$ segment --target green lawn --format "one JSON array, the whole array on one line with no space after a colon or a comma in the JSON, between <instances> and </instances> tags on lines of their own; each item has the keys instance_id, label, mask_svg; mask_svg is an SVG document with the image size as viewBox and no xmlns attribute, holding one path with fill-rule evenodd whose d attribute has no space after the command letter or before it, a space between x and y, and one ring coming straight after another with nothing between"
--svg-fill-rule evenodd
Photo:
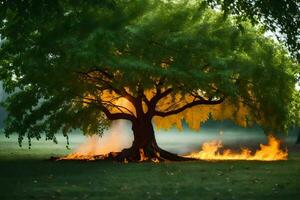
<instances>
[{"instance_id":1,"label":"green lawn","mask_svg":"<svg viewBox=\"0 0 300 200\"><path fill-rule=\"evenodd\" d=\"M0 141L0 200L20 199L24 200L31 199L143 199L247 199L300 199L300 153L291 153L288 161L271 162L237 161L208 162L204 161L195 162L153 163L131 163L127 164L101 161L93 162L69 161L54 161L46 160L51 156L69 153L62 145L51 145L47 143L35 144L33 149L19 148L14 142Z\"/></svg>"}]
</instances>

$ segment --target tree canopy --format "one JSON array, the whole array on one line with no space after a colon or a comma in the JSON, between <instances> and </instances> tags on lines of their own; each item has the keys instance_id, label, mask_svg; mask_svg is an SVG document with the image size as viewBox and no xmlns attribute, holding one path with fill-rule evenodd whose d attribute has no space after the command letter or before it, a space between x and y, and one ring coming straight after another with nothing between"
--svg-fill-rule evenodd
<instances>
[{"instance_id":1,"label":"tree canopy","mask_svg":"<svg viewBox=\"0 0 300 200\"><path fill-rule=\"evenodd\" d=\"M263 23L267 29L277 33L279 40L283 40L287 45L291 53L297 58L299 63L300 57L300 34L300 4L299 0L271 0L267 1L255 0L206 0L207 3L214 7L221 7L222 10L224 10L225 15L232 14L236 15L242 20L246 19L250 19L254 23Z\"/></svg>"},{"instance_id":2,"label":"tree canopy","mask_svg":"<svg viewBox=\"0 0 300 200\"><path fill-rule=\"evenodd\" d=\"M9 114L5 130L7 135L18 132L20 142L26 137L39 139L42 132L46 133L47 138L55 140L55 133L62 131L64 135L76 128L80 128L87 134L101 132L102 128L108 126L110 120L123 119L141 123L145 119L150 119L160 127L167 128L174 125L180 128L184 119L192 129L199 129L200 122L206 121L210 117L216 120L230 119L243 126L251 125L256 122L271 130L283 130L287 124L292 124L290 117L290 108L296 80L296 71L300 68L297 64L279 44L263 36L265 30L253 26L248 22L242 22L238 25L232 16L225 19L220 12L203 7L202 3L151 1L104 1L30 1L1 1L1 36L4 41L0 50L0 77L3 81L6 92L11 93L4 103Z\"/></svg>"}]
</instances>

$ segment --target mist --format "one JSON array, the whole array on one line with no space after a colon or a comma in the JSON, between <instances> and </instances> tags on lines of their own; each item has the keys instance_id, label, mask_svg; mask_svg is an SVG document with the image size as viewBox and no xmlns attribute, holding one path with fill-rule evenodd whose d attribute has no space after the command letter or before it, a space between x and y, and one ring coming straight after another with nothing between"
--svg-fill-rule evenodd
<instances>
[{"instance_id":1,"label":"mist","mask_svg":"<svg viewBox=\"0 0 300 200\"><path fill-rule=\"evenodd\" d=\"M258 126L254 126L250 128L244 128L237 126L232 122L228 121L209 121L203 124L200 131L196 131L190 130L185 124L183 131L178 131L177 129L163 130L155 128L155 135L159 146L168 151L182 155L192 152L200 150L201 145L206 142L214 140L221 140L225 147L239 150L242 147L246 147L254 149L258 149L260 144L267 144L267 136L264 132L263 129ZM106 154L110 152L118 152L125 148L129 148L132 144L133 138L133 134L131 130L131 123L125 120L118 120L113 123L109 129L104 132L103 136L83 136L78 132L70 136L73 152L78 152L84 155L92 154L90 152L96 152L96 154ZM275 136L280 139L287 145L292 145L295 143L297 136L297 130L291 130L288 135L282 133Z\"/></svg>"}]
</instances>

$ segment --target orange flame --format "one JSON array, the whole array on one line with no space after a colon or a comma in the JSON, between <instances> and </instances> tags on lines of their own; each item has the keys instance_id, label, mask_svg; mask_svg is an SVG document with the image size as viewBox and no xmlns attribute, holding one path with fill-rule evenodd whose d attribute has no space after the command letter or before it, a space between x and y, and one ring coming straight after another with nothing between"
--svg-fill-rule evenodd
<instances>
[{"instance_id":1,"label":"orange flame","mask_svg":"<svg viewBox=\"0 0 300 200\"><path fill-rule=\"evenodd\" d=\"M111 126L107 132L102 137L98 135L87 136L87 140L77 148L75 152L63 157L59 158L59 160L91 160L102 159L108 156L109 153L114 152L119 152L123 149L129 147L132 139L128 137L125 133L124 129L126 129L126 122L122 120L119 120L112 122ZM124 98L119 98L116 103L116 104L125 108L131 109L130 104L128 100Z\"/></svg>"},{"instance_id":2,"label":"orange flame","mask_svg":"<svg viewBox=\"0 0 300 200\"><path fill-rule=\"evenodd\" d=\"M287 160L288 155L288 151L286 150L281 150L280 147L280 141L275 138L274 136L270 135L268 137L268 144L266 145L260 144L260 149L253 153L248 149L243 147L239 153L233 151L229 149L225 149L221 154L219 150L223 147L222 141L216 140L209 142L203 144L202 147L201 151L189 154L190 155L184 156L186 157L198 159L203 160L251 160L268 161L283 160Z\"/></svg>"},{"instance_id":3,"label":"orange flame","mask_svg":"<svg viewBox=\"0 0 300 200\"><path fill-rule=\"evenodd\" d=\"M79 147L75 152L63 157L59 158L59 160L95 160L95 157L100 155L104 153L99 148L98 142L99 144L99 136L95 135L92 136L88 136L85 142L79 146Z\"/></svg>"},{"instance_id":4,"label":"orange flame","mask_svg":"<svg viewBox=\"0 0 300 200\"><path fill-rule=\"evenodd\" d=\"M131 143L132 138L130 138L125 134L124 129L125 127L126 129L126 122L121 120L119 121L114 121L111 127L108 131L103 137L96 135L88 136L85 142L80 145L76 150L75 152L63 157L59 158L59 160L92 160L104 158L111 152L118 152L125 148L129 147Z\"/></svg>"}]
</instances>

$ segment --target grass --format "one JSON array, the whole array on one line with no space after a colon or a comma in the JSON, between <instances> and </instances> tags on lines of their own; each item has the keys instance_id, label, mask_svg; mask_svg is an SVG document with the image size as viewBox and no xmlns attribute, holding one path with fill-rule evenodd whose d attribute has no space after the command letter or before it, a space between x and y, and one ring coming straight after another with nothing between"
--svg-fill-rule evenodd
<instances>
[{"instance_id":1,"label":"grass","mask_svg":"<svg viewBox=\"0 0 300 200\"><path fill-rule=\"evenodd\" d=\"M20 148L14 142L0 141L0 200L6 200L20 199L24 200L31 199L55 199L59 200L78 199L82 200L87 199L176 199L239 199L300 199L300 153L294 152L290 154L288 161L268 162L246 161L225 161L211 162L201 161L195 162L151 163L118 163L101 161L93 162L71 161L51 161L47 159L51 156L63 155L70 152L61 145L52 145L44 142L34 145L32 150Z\"/></svg>"}]
</instances>

